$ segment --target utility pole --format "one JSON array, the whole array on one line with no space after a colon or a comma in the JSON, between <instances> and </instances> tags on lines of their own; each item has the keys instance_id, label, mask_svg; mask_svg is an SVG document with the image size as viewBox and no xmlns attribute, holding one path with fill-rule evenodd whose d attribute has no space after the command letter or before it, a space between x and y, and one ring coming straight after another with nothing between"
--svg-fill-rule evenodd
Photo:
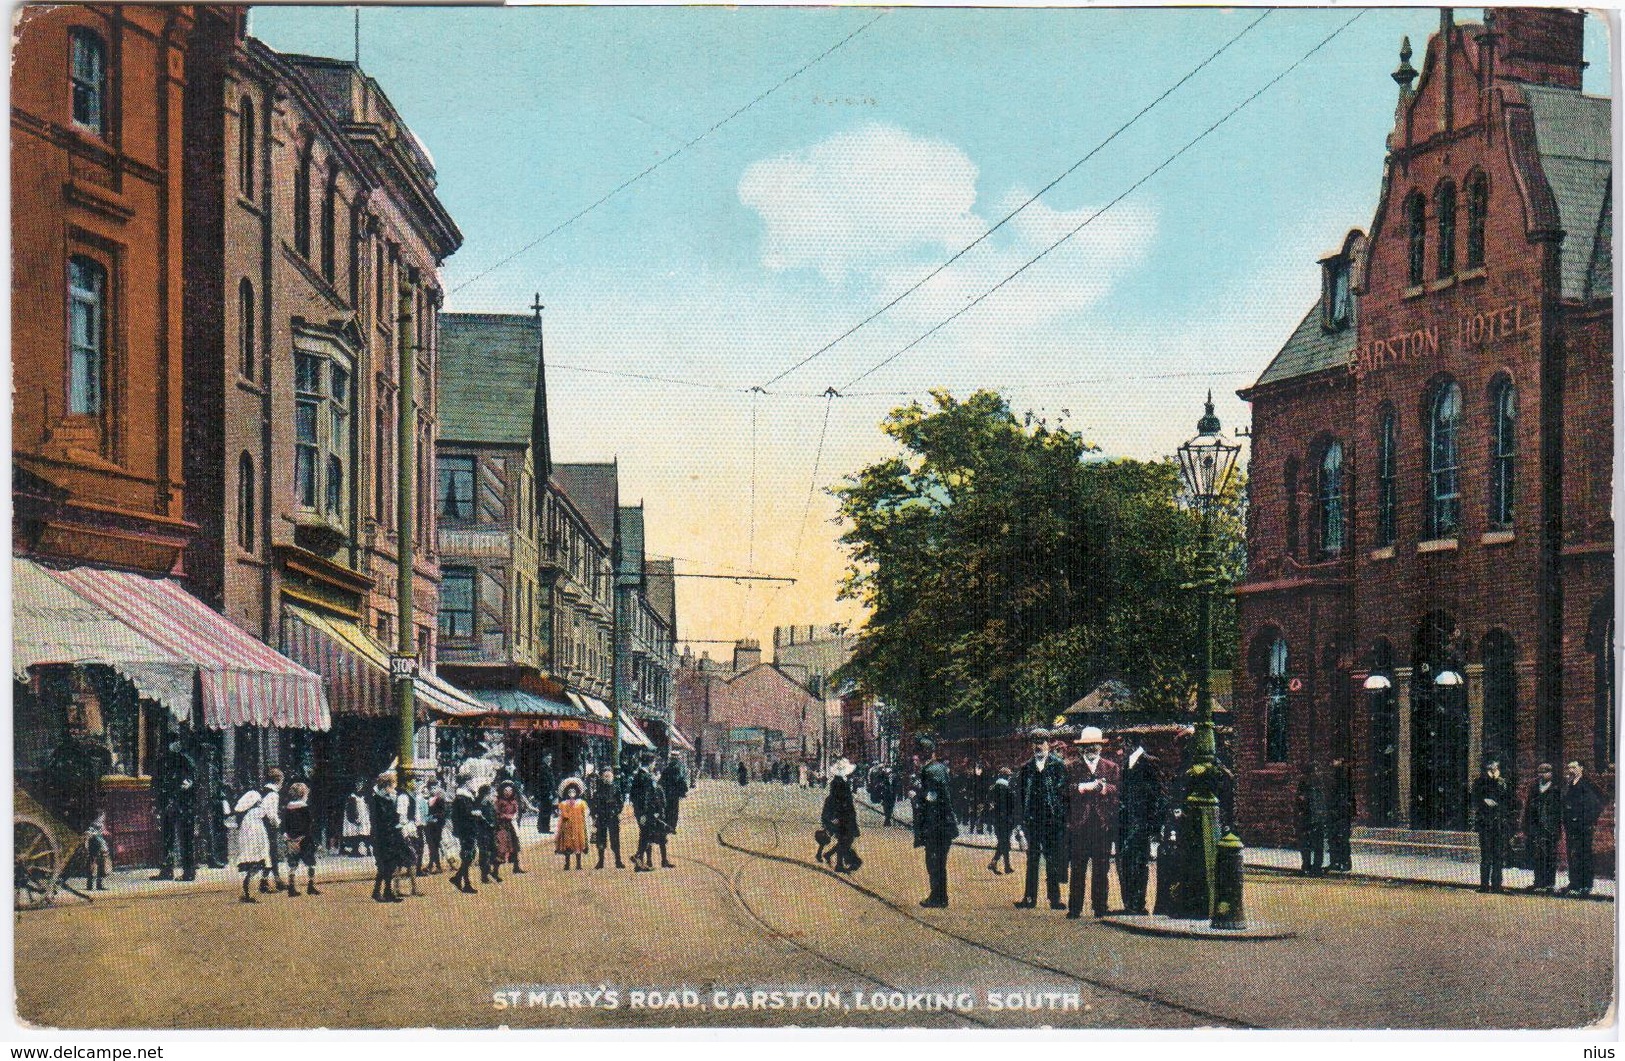
<instances>
[{"instance_id":1,"label":"utility pole","mask_svg":"<svg viewBox=\"0 0 1625 1061\"><path fill-rule=\"evenodd\" d=\"M398 358L397 446L398 458L397 493L397 652L391 661L399 717L398 784L403 788L408 784L415 761L415 676L419 665L414 622L414 503L416 470L414 377L415 357L410 328L412 321L412 300L410 288L402 285L398 294L397 332Z\"/></svg>"}]
</instances>

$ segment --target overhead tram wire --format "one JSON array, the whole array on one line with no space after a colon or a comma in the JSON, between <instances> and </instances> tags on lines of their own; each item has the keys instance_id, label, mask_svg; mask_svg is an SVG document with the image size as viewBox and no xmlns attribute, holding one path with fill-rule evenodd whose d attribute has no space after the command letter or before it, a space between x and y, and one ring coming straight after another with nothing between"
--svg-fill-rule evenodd
<instances>
[{"instance_id":1,"label":"overhead tram wire","mask_svg":"<svg viewBox=\"0 0 1625 1061\"><path fill-rule=\"evenodd\" d=\"M1083 156L1031 196L1011 210L980 235L893 298L835 338L762 384L763 388L771 386L827 352L895 306L983 242L1087 162L1240 40L1273 13L1267 8L1258 18L1251 22L1125 122Z\"/></svg>"},{"instance_id":2,"label":"overhead tram wire","mask_svg":"<svg viewBox=\"0 0 1625 1061\"><path fill-rule=\"evenodd\" d=\"M843 47L871 27L889 12L883 11L751 100L662 158L615 187L592 203L558 224L534 240L454 287L447 294L455 294L516 260L611 199L629 187L687 151Z\"/></svg>"},{"instance_id":3,"label":"overhead tram wire","mask_svg":"<svg viewBox=\"0 0 1625 1061\"><path fill-rule=\"evenodd\" d=\"M815 451L815 457L804 508L798 526L797 537L790 569L798 578L802 573L799 565L807 522L812 502L816 493L822 455L832 410L834 399L841 396L832 386L825 391L826 403ZM776 584L751 625L758 626L776 600L783 586Z\"/></svg>"},{"instance_id":4,"label":"overhead tram wire","mask_svg":"<svg viewBox=\"0 0 1625 1061\"><path fill-rule=\"evenodd\" d=\"M841 390L846 390L894 361L995 293L1107 212L1293 72L1365 14L1367 9L1362 9L1322 39L1294 62L1169 156L1105 205L984 292L892 354L852 379Z\"/></svg>"}]
</instances>

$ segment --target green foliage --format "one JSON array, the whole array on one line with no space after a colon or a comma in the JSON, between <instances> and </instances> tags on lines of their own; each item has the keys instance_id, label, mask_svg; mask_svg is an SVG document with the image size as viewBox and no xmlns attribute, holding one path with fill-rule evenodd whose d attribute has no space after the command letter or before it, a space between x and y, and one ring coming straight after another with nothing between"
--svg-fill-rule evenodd
<instances>
[{"instance_id":1,"label":"green foliage","mask_svg":"<svg viewBox=\"0 0 1625 1061\"><path fill-rule=\"evenodd\" d=\"M1107 677L1126 681L1143 707L1164 708L1185 704L1195 683L1197 595L1180 587L1195 577L1199 515L1181 504L1179 474L1174 461L1103 460L1085 439L1064 427L1016 415L996 392L978 391L962 401L938 390L931 408L916 402L893 411L883 426L904 452L863 469L836 488L850 561L841 596L862 602L871 613L846 676L918 725L1011 724L1047 721ZM1222 586L1234 585L1242 564L1239 486L1215 518ZM1234 608L1227 593L1215 607L1215 666L1226 667L1235 642Z\"/></svg>"}]
</instances>

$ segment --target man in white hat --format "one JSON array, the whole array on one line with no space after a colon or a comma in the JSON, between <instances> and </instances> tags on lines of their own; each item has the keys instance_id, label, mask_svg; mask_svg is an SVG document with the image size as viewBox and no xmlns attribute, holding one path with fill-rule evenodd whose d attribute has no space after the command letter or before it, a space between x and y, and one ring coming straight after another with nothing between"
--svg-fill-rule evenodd
<instances>
[{"instance_id":1,"label":"man in white hat","mask_svg":"<svg viewBox=\"0 0 1625 1061\"><path fill-rule=\"evenodd\" d=\"M1106 739L1099 728L1091 726L1083 729L1077 741L1082 755L1069 769L1070 788L1068 826L1070 845L1070 886L1067 917L1075 919L1081 916L1086 871L1092 875L1089 892L1093 916L1104 917L1109 911L1109 873L1112 843L1117 834L1120 776L1118 765L1100 755Z\"/></svg>"}]
</instances>

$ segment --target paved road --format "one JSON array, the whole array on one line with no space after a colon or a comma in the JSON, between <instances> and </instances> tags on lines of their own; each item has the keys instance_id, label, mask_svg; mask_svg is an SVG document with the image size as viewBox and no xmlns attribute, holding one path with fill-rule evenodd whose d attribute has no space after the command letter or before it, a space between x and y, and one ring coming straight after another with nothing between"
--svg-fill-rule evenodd
<instances>
[{"instance_id":1,"label":"paved road","mask_svg":"<svg viewBox=\"0 0 1625 1061\"><path fill-rule=\"evenodd\" d=\"M1614 905L1367 883L1260 875L1249 880L1249 913L1299 930L1296 940L1219 942L1135 936L1048 911L1015 911L1021 878L990 873L980 851L955 848L950 864L953 905L947 911L920 910L924 871L906 833L863 811L865 867L846 881L811 860L819 794L780 786L704 783L684 807L671 870L562 872L556 860L532 853L529 873L465 897L430 877L423 896L395 906L372 903L366 883L336 883L316 898L275 896L249 907L226 892L106 900L25 913L16 919L17 1012L24 1021L56 1027L528 1027L689 1025L1003 1027L1575 1027L1601 1019L1611 995Z\"/></svg>"}]
</instances>

